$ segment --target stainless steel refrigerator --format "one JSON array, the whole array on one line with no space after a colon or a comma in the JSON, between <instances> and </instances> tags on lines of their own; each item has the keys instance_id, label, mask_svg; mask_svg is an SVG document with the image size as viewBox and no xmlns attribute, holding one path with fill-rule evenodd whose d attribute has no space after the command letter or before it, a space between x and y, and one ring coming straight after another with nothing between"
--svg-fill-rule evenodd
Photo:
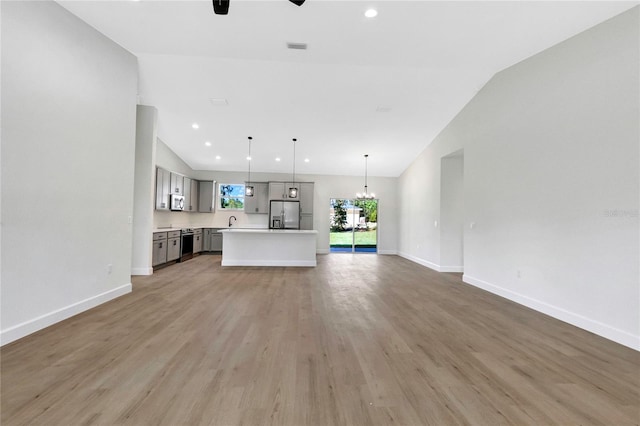
<instances>
[{"instance_id":1,"label":"stainless steel refrigerator","mask_svg":"<svg viewBox=\"0 0 640 426\"><path fill-rule=\"evenodd\" d=\"M270 220L269 225L269 229L300 229L300 205L299 201L270 201L270 211L269 216Z\"/></svg>"}]
</instances>

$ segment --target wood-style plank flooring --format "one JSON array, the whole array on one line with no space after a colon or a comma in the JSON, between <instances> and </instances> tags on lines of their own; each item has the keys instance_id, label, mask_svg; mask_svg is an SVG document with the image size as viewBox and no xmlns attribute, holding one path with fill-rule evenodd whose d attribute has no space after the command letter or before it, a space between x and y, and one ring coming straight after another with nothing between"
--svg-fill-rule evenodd
<instances>
[{"instance_id":1,"label":"wood-style plank flooring","mask_svg":"<svg viewBox=\"0 0 640 426\"><path fill-rule=\"evenodd\" d=\"M528 425L628 425L640 423L640 353L462 283L460 274L437 273L396 256L335 254L318 256L318 268L221 268L219 256L201 256L156 272L152 277L134 277L132 293L1 348L1 425L319 425Z\"/></svg>"}]
</instances>

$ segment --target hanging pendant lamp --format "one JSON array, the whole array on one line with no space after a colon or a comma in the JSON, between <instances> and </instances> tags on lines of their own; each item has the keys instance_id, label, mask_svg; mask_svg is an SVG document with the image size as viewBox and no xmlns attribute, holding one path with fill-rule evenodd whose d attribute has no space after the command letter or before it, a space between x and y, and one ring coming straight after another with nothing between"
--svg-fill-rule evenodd
<instances>
[{"instance_id":1,"label":"hanging pendant lamp","mask_svg":"<svg viewBox=\"0 0 640 426\"><path fill-rule=\"evenodd\" d=\"M356 199L360 200L375 199L375 194L373 193L369 194L368 191L367 179L367 175L368 169L367 171L368 161L368 154L364 154L365 162L365 176L364 193L357 193L356 195Z\"/></svg>"},{"instance_id":2,"label":"hanging pendant lamp","mask_svg":"<svg viewBox=\"0 0 640 426\"><path fill-rule=\"evenodd\" d=\"M248 161L248 181L246 186L245 187L245 196L248 197L253 197L254 193L254 186L251 185L251 160L252 162L251 153L251 146L252 138L250 135L248 138L249 151L247 159Z\"/></svg>"},{"instance_id":3,"label":"hanging pendant lamp","mask_svg":"<svg viewBox=\"0 0 640 426\"><path fill-rule=\"evenodd\" d=\"M296 138L293 138L293 165L292 184L293 186L289 188L288 193L288 197L291 198L297 198L298 196L298 189L296 185L295 184L295 163L296 151L295 144L297 140Z\"/></svg>"}]
</instances>

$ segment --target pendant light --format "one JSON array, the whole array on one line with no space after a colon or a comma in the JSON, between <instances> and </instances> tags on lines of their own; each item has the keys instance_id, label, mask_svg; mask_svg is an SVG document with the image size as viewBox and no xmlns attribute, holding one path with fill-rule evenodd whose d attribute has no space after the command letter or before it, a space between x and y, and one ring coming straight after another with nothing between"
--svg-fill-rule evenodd
<instances>
[{"instance_id":1,"label":"pendant light","mask_svg":"<svg viewBox=\"0 0 640 426\"><path fill-rule=\"evenodd\" d=\"M364 193L357 193L355 197L359 200L375 199L375 194L373 193L369 194L368 191L367 178L368 154L364 154L365 162L365 176Z\"/></svg>"},{"instance_id":2,"label":"pendant light","mask_svg":"<svg viewBox=\"0 0 640 426\"><path fill-rule=\"evenodd\" d=\"M296 185L295 184L295 160L296 154L295 144L297 140L296 138L293 138L293 168L292 183L293 187L290 187L288 191L288 197L291 198L297 198L298 196L298 189Z\"/></svg>"},{"instance_id":3,"label":"pendant light","mask_svg":"<svg viewBox=\"0 0 640 426\"><path fill-rule=\"evenodd\" d=\"M250 135L248 138L249 152L249 154L247 158L248 162L248 181L246 186L245 187L245 196L248 197L253 197L254 193L254 186L251 185L251 160L252 162L251 153L251 146L252 138Z\"/></svg>"}]
</instances>

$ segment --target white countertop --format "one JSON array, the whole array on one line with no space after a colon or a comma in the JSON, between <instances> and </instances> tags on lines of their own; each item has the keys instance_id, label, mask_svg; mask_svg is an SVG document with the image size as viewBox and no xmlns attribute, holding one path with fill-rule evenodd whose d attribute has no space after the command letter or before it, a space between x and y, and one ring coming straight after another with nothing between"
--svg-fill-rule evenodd
<instances>
[{"instance_id":1,"label":"white countertop","mask_svg":"<svg viewBox=\"0 0 640 426\"><path fill-rule=\"evenodd\" d=\"M154 228L152 232L154 233L161 232L179 231L184 228L178 227L172 227L168 228Z\"/></svg>"},{"instance_id":2,"label":"white countertop","mask_svg":"<svg viewBox=\"0 0 640 426\"><path fill-rule=\"evenodd\" d=\"M237 233L270 234L317 234L317 230L307 230L285 229L278 229L256 228L228 228L219 230L218 232L223 233Z\"/></svg>"}]
</instances>

